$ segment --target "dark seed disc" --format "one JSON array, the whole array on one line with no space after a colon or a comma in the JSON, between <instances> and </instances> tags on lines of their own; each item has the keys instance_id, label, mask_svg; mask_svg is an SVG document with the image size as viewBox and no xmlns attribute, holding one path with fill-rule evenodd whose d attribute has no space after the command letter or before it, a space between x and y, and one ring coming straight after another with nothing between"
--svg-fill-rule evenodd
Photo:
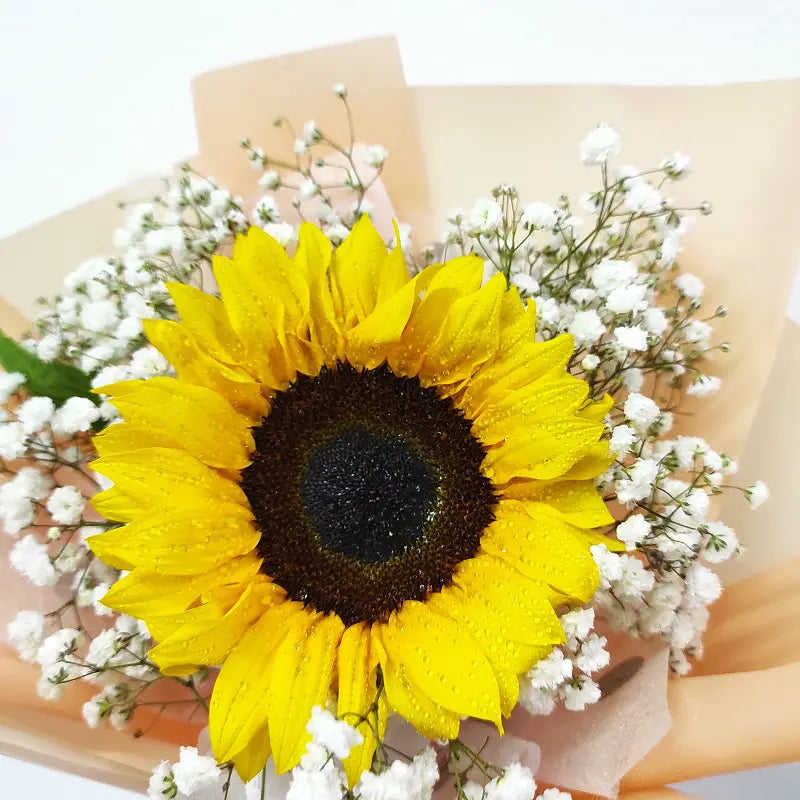
<instances>
[{"instance_id":1,"label":"dark seed disc","mask_svg":"<svg viewBox=\"0 0 800 800\"><path fill-rule=\"evenodd\" d=\"M300 376L287 390L276 394L269 415L253 430L256 447L251 465L243 471L242 485L255 514L261 537L258 548L264 560L262 569L293 598L324 612L336 612L346 624L383 619L409 599L419 600L448 584L458 563L476 554L483 531L492 520L496 498L490 481L479 471L485 452L471 432L471 424L449 399L440 397L434 388L423 388L417 379L398 377L385 367L363 371L341 364L314 377Z\"/></svg>"}]
</instances>

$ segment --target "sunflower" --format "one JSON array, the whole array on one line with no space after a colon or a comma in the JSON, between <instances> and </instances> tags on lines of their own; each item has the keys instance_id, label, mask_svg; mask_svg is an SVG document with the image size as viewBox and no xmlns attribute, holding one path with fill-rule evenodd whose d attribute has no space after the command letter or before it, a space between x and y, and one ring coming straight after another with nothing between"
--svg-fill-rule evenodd
<instances>
[{"instance_id":1,"label":"sunflower","mask_svg":"<svg viewBox=\"0 0 800 800\"><path fill-rule=\"evenodd\" d=\"M334 254L321 230L304 224L294 258L258 227L237 238L232 258L216 257L212 266L222 300L181 283L168 286L181 321L145 320L147 338L172 363L178 376L129 381L101 388L126 420L94 437L99 457L92 467L115 485L93 498L97 511L125 524L88 540L96 556L129 573L111 588L103 603L145 621L157 643L150 657L165 674L189 675L200 665L222 665L209 706L209 728L218 761L231 760L246 781L272 756L280 773L297 764L309 739L306 727L312 708L336 694L339 714L357 726L365 738L344 764L351 783L368 767L391 710L429 738L455 738L464 715L501 725L518 701L518 677L565 639L555 607L589 600L599 580L589 546L606 538L588 530L612 521L592 482L611 461L602 434L610 400L591 404L587 385L565 371L574 343L567 335L536 343L535 312L499 274L483 283L483 261L471 255L428 267L410 278L399 247L389 253L367 216Z\"/></svg>"}]
</instances>

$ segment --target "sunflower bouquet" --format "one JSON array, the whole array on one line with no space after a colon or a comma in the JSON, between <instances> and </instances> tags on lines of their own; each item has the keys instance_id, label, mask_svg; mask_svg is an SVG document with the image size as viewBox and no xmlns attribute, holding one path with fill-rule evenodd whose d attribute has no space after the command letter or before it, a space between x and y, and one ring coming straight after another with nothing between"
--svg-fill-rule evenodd
<instances>
[{"instance_id":1,"label":"sunflower bouquet","mask_svg":"<svg viewBox=\"0 0 800 800\"><path fill-rule=\"evenodd\" d=\"M83 708L87 724L146 730L150 715L186 708L209 732L152 773L149 798L301 798L557 800L588 784L535 787L537 721L555 716L580 729L582 714L626 681L614 643L626 640L661 659L664 671L684 675L702 651L701 634L722 587L711 566L738 554L737 537L710 508L715 495L739 490L754 509L768 496L763 484L738 489L729 483L737 463L696 436L672 431L688 397L710 396L720 387L707 365L730 346L713 343L713 323L726 309L704 310L702 281L676 265L694 215L710 214L710 204L678 208L664 192L689 172L689 158L677 152L651 170L614 165L621 139L603 123L580 143L580 161L599 172L599 186L574 201L525 202L512 185L499 185L467 210L451 212L442 239L422 249L412 245L409 228L372 208L388 155L382 146L337 141L309 121L297 135L283 119L295 155L282 160L243 140L263 195L251 206L185 163L150 202L131 207L127 226L114 234L118 255L81 264L35 322L35 336L0 342L2 396L0 518L15 537L10 564L37 586L65 586L66 600L49 614L22 610L8 628L21 657L40 665L39 693L56 701L69 683L89 680L102 688ZM333 90L351 117L346 87Z\"/></svg>"}]
</instances>

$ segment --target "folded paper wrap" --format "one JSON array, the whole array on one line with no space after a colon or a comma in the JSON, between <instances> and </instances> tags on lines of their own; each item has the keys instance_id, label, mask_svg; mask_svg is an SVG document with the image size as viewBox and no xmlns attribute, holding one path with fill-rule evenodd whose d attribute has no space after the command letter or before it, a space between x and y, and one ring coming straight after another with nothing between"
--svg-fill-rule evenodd
<instances>
[{"instance_id":1,"label":"folded paper wrap","mask_svg":"<svg viewBox=\"0 0 800 800\"><path fill-rule=\"evenodd\" d=\"M714 608L706 655L695 676L668 682L667 694L673 729L651 750L666 728L664 653L656 647L621 659L633 673L598 705L580 713L559 712L550 719L533 719L518 712L507 727L535 757L530 738L541 748L540 779L608 796L622 775L623 796L633 800L665 800L672 794L653 788L677 780L800 757L800 707L787 714L785 693L800 670L800 636L789 620L800 599L799 563L780 564L789 555L798 555L797 504L791 461L797 432L793 411L800 332L783 314L800 247L800 161L794 156L800 119L800 80L720 87L577 87L406 88L395 41L376 39L224 69L198 78L193 85L200 149L195 164L235 192L254 198L255 177L237 143L244 133L269 152L291 156L292 134L271 124L279 114L300 126L307 118L344 140L348 134L346 118L330 87L336 80L347 83L359 138L390 150L384 183L400 220L412 224L417 246L435 238L450 207L467 205L500 181L515 182L525 200L555 200L563 190L576 197L596 177L578 163L576 142L600 120L609 120L623 135L623 160L651 166L678 148L692 156L697 175L669 190L690 205L706 199L714 202L715 214L699 221L680 263L705 281L708 301L728 305L731 314L717 326L718 334L734 343L733 354L719 358L710 371L723 377L723 389L714 399L689 406L680 432L701 433L717 448L741 457L743 482L762 476L773 482L773 500L754 520L739 497L724 501L724 517L755 555L729 570L732 579L760 569L760 573L733 585ZM143 738L112 731L90 731L80 718L80 704L94 693L92 687L72 686L65 704L49 704L34 695L35 672L6 649L0 652L0 751L141 790L155 761L175 756L176 744L196 742L199 723L161 718ZM64 274L84 258L106 252L112 228L122 219L116 201L149 196L147 182L92 202L0 242L0 262L19 279L3 283L0 325L17 334L35 311L35 296L57 294ZM2 556L3 624L22 608L51 608L46 594L29 586L6 566ZM586 754L608 756L607 766L589 773ZM141 729L151 724L143 710L135 722ZM631 733L634 721L650 738ZM749 735L739 735L746 718Z\"/></svg>"}]
</instances>

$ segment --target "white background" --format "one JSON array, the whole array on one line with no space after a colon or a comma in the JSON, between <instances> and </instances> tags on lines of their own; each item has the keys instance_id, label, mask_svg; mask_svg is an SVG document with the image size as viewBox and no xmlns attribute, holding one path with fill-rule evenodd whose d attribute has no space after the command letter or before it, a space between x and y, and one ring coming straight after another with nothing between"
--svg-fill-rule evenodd
<instances>
[{"instance_id":1,"label":"white background","mask_svg":"<svg viewBox=\"0 0 800 800\"><path fill-rule=\"evenodd\" d=\"M796 0L571 0L326 0L135 0L0 0L0 236L7 235L195 152L189 85L192 75L230 64L377 34L397 35L408 84L580 83L675 84L738 82L800 76L800 2ZM0 796L18 799L130 800L133 794L0 757ZM800 771L794 765L686 787L705 799L800 798ZM0 275L10 275L10 265L0 265Z\"/></svg>"},{"instance_id":2,"label":"white background","mask_svg":"<svg viewBox=\"0 0 800 800\"><path fill-rule=\"evenodd\" d=\"M400 45L409 84L532 83L595 82L660 84L747 81L800 75L800 1L787 0L489 0L219 0L0 0L0 237L194 152L189 82L194 74L229 64L371 35L395 33Z\"/></svg>"}]
</instances>

